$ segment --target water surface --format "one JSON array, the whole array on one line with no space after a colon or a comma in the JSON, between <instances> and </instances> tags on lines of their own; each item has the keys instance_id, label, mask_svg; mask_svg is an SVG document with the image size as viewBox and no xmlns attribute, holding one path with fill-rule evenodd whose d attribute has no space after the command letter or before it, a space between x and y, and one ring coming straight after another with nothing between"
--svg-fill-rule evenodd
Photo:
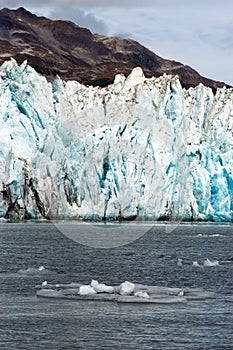
<instances>
[{"instance_id":1,"label":"water surface","mask_svg":"<svg viewBox=\"0 0 233 350\"><path fill-rule=\"evenodd\" d=\"M69 239L57 230L53 224L0 224L0 350L22 350L101 349L162 349L169 350L184 349L233 350L232 326L233 322L233 225L180 225L171 233L167 233L164 225L155 225L142 237L127 245L109 249L97 249L82 245ZM50 283L64 283L73 282L90 283L91 279L96 279L107 284L118 284L125 280L150 285L159 285L173 287L200 287L217 293L216 298L200 301L190 301L185 304L157 305L120 304L109 302L55 300L36 298L34 286L46 280ZM21 269L36 268L42 265L46 267L47 272L35 274L24 274L17 272ZM219 266L209 267L202 265L206 258L219 261ZM201 267L192 266L193 261L198 261ZM178 267L177 261L182 258L183 265Z\"/></svg>"}]
</instances>

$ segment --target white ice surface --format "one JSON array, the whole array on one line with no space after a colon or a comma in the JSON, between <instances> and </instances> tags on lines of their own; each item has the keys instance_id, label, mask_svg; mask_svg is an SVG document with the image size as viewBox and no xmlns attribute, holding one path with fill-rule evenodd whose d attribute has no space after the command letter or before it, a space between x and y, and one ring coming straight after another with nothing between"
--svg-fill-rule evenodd
<instances>
[{"instance_id":1,"label":"white ice surface","mask_svg":"<svg viewBox=\"0 0 233 350\"><path fill-rule=\"evenodd\" d=\"M173 218L198 220L231 221L233 216L233 89L222 88L214 95L211 89L202 85L186 90L182 87L177 76L165 75L158 78L145 79L141 68L135 68L127 79L121 75L117 76L114 83L104 88L95 87L87 87L75 81L65 82L58 78L51 84L25 62L20 66L13 60L4 63L0 70L0 216L15 220L27 218L73 219L128 218L134 216L143 219Z\"/></svg>"}]
</instances>

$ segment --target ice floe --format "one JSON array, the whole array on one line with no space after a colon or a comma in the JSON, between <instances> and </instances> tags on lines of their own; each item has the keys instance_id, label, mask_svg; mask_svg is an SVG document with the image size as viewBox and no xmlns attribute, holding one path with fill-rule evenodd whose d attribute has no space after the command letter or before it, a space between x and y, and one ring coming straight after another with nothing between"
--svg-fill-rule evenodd
<instances>
[{"instance_id":1,"label":"ice floe","mask_svg":"<svg viewBox=\"0 0 233 350\"><path fill-rule=\"evenodd\" d=\"M29 267L25 269L22 269L18 270L18 274L25 275L37 275L48 274L52 274L53 272L47 269L43 266L39 266L39 268Z\"/></svg>"},{"instance_id":2,"label":"ice floe","mask_svg":"<svg viewBox=\"0 0 233 350\"><path fill-rule=\"evenodd\" d=\"M76 283L64 284L49 284L36 286L37 291L36 293L38 297L67 299L86 300L113 301L123 303L153 303L158 304L179 303L183 303L193 299L204 299L213 297L215 293L195 288L173 288L157 286L149 286L126 281L116 286L108 286L93 279L89 285L84 285Z\"/></svg>"}]
</instances>

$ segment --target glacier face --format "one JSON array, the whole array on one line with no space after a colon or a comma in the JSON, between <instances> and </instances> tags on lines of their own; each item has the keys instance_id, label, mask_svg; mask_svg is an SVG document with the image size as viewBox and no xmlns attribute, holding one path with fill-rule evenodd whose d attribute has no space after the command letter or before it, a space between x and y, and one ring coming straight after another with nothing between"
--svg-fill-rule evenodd
<instances>
[{"instance_id":1,"label":"glacier face","mask_svg":"<svg viewBox=\"0 0 233 350\"><path fill-rule=\"evenodd\" d=\"M37 73L25 62L20 66L13 60L4 63L0 69L0 216L12 220L40 218L59 219L108 219L133 218L159 220L167 219L233 221L233 89L220 88L214 96L212 90L201 85L186 90L181 87L178 77L165 75L161 77L146 79L140 68L135 68L127 79L121 75L117 75L113 84L105 88L86 87L75 81L62 82L59 77L51 83Z\"/></svg>"}]
</instances>

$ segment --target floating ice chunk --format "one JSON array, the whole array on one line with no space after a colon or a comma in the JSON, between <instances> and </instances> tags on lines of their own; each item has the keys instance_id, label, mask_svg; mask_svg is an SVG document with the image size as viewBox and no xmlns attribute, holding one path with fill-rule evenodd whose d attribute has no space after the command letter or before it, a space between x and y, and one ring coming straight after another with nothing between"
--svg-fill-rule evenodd
<instances>
[{"instance_id":1,"label":"floating ice chunk","mask_svg":"<svg viewBox=\"0 0 233 350\"><path fill-rule=\"evenodd\" d=\"M43 281L45 282L41 282L43 283L40 285L44 286L42 287L47 286L48 282L47 281Z\"/></svg>"},{"instance_id":2,"label":"floating ice chunk","mask_svg":"<svg viewBox=\"0 0 233 350\"><path fill-rule=\"evenodd\" d=\"M30 267L26 269L21 269L17 272L20 274L25 275L37 275L44 274L46 273L44 272L49 273L49 271L47 271L44 269L32 268Z\"/></svg>"},{"instance_id":3,"label":"floating ice chunk","mask_svg":"<svg viewBox=\"0 0 233 350\"><path fill-rule=\"evenodd\" d=\"M123 282L120 286L120 292L119 290L120 295L126 295L126 296L131 294L134 290L135 288L135 284L127 281Z\"/></svg>"},{"instance_id":4,"label":"floating ice chunk","mask_svg":"<svg viewBox=\"0 0 233 350\"><path fill-rule=\"evenodd\" d=\"M149 296L147 292L143 291L139 291L135 293L134 296L136 297L145 298L149 298Z\"/></svg>"},{"instance_id":5,"label":"floating ice chunk","mask_svg":"<svg viewBox=\"0 0 233 350\"><path fill-rule=\"evenodd\" d=\"M45 267L43 266L41 266L37 269L40 271L44 271L45 269Z\"/></svg>"},{"instance_id":6,"label":"floating ice chunk","mask_svg":"<svg viewBox=\"0 0 233 350\"><path fill-rule=\"evenodd\" d=\"M81 285L79 289L79 294L82 295L91 295L96 294L96 292L92 286L88 285Z\"/></svg>"},{"instance_id":7,"label":"floating ice chunk","mask_svg":"<svg viewBox=\"0 0 233 350\"><path fill-rule=\"evenodd\" d=\"M216 233L218 234L199 234L195 237L211 238L218 237L223 237L225 236L220 234Z\"/></svg>"},{"instance_id":8,"label":"floating ice chunk","mask_svg":"<svg viewBox=\"0 0 233 350\"><path fill-rule=\"evenodd\" d=\"M177 264L178 266L182 266L183 259L179 258L178 259Z\"/></svg>"},{"instance_id":9,"label":"floating ice chunk","mask_svg":"<svg viewBox=\"0 0 233 350\"><path fill-rule=\"evenodd\" d=\"M197 261L193 261L192 266L196 267L200 267L200 265Z\"/></svg>"},{"instance_id":10,"label":"floating ice chunk","mask_svg":"<svg viewBox=\"0 0 233 350\"><path fill-rule=\"evenodd\" d=\"M94 288L94 289L98 287L99 284L97 280L92 280L90 285L92 285L90 286Z\"/></svg>"},{"instance_id":11,"label":"floating ice chunk","mask_svg":"<svg viewBox=\"0 0 233 350\"><path fill-rule=\"evenodd\" d=\"M91 286L95 291L97 293L108 293L110 294L114 292L114 287L103 284L98 283L98 281L94 280L92 280L91 285Z\"/></svg>"},{"instance_id":12,"label":"floating ice chunk","mask_svg":"<svg viewBox=\"0 0 233 350\"><path fill-rule=\"evenodd\" d=\"M31 275L38 274L38 269L32 268L28 268L26 269L22 269L18 270L19 275L20 274L27 275Z\"/></svg>"},{"instance_id":13,"label":"floating ice chunk","mask_svg":"<svg viewBox=\"0 0 233 350\"><path fill-rule=\"evenodd\" d=\"M213 266L218 266L219 264L220 263L216 260L212 261L207 258L204 262L204 266L212 267Z\"/></svg>"},{"instance_id":14,"label":"floating ice chunk","mask_svg":"<svg viewBox=\"0 0 233 350\"><path fill-rule=\"evenodd\" d=\"M101 287L103 292L108 293L110 294L114 292L114 287L103 284L100 284Z\"/></svg>"}]
</instances>

